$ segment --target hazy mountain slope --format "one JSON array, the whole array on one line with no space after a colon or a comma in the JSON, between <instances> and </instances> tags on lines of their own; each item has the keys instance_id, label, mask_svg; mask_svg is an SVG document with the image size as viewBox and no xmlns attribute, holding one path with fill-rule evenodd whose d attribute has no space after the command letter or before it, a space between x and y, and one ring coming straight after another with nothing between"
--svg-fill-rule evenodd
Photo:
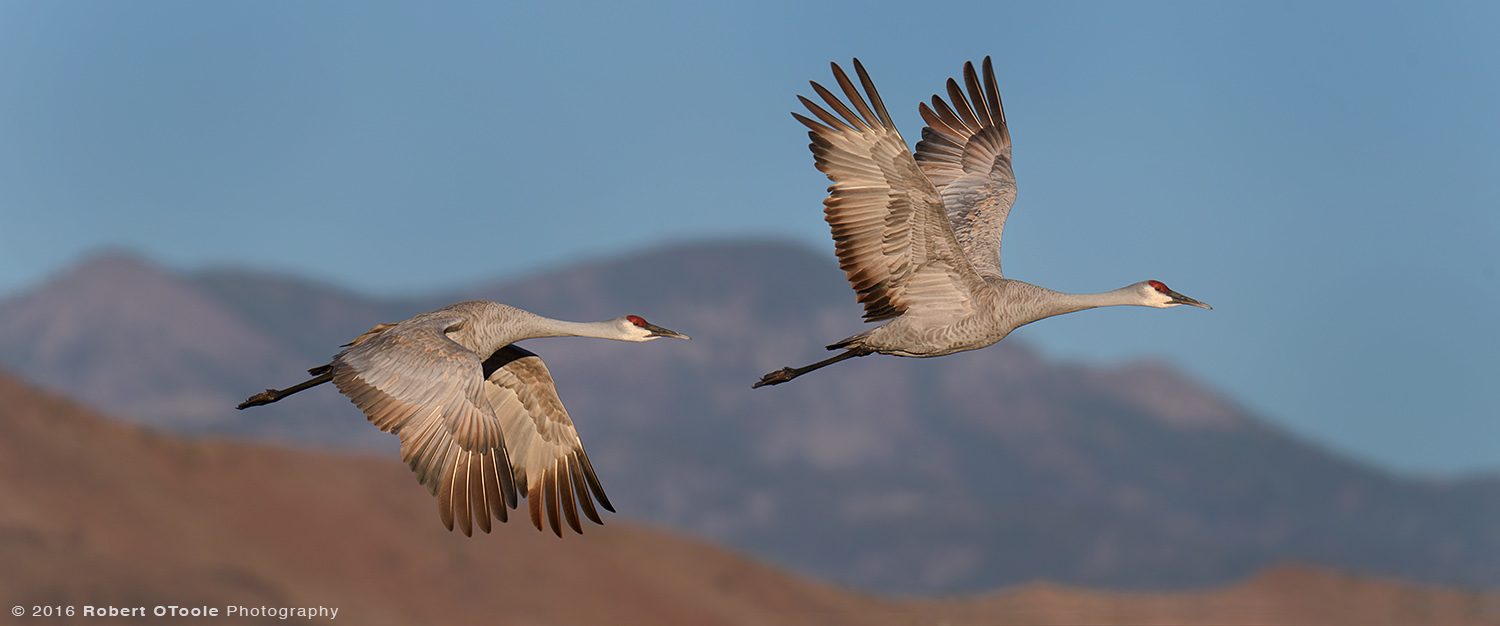
<instances>
[{"instance_id":1,"label":"hazy mountain slope","mask_svg":"<svg viewBox=\"0 0 1500 626\"><path fill-rule=\"evenodd\" d=\"M799 579L721 549L665 533L616 522L562 540L536 531L519 519L472 539L440 529L431 498L398 462L284 450L245 444L183 440L104 420L67 401L41 393L0 373L0 512L0 586L15 607L73 607L73 618L44 618L50 623L96 623L100 618L83 616L81 607L201 607L337 607L336 620L360 624L498 623L503 624L858 624L871 626L923 623L977 624L1326 623L1493 624L1500 619L1500 595L1416 587L1302 568L1277 568L1244 584L1201 593L1144 595L1092 592L1043 584L962 599L893 601L876 599ZM281 618L235 618L246 623L282 623Z\"/></svg>"},{"instance_id":2,"label":"hazy mountain slope","mask_svg":"<svg viewBox=\"0 0 1500 626\"><path fill-rule=\"evenodd\" d=\"M233 381L290 374L300 365L289 343L245 324L239 312L225 307L184 281L137 257L116 253L96 257L28 294L0 302L0 363L49 388L145 422L184 428L205 427L227 419L220 407L234 399Z\"/></svg>"},{"instance_id":3,"label":"hazy mountain slope","mask_svg":"<svg viewBox=\"0 0 1500 626\"><path fill-rule=\"evenodd\" d=\"M1106 368L1050 363L1013 339L979 351L934 359L862 357L781 386L751 390L748 385L767 370L823 358L822 345L860 331L859 310L832 259L797 246L764 243L718 244L668 248L585 264L424 301L382 302L295 280L223 271L184 279L147 266L149 280L200 300L213 330L189 341L173 326L141 324L134 316L96 316L68 330L89 337L124 332L144 342L209 353L224 361L200 365L191 376L163 366L131 375L183 385L187 392L161 385L161 398L192 392L226 399L202 415L220 432L252 433L296 441L353 441L393 449L393 438L379 433L333 389L320 388L243 414L227 408L252 393L301 381L305 367L322 363L343 343L370 326L471 297L499 300L555 317L592 321L634 312L696 339L635 344L583 339L538 339L525 344L548 361L603 482L624 517L650 521L721 541L802 571L861 587L888 590L981 590L1040 578L1121 587L1199 586L1236 579L1278 560L1296 559L1433 582L1500 585L1500 481L1424 483L1395 479L1295 440L1159 363ZM0 302L0 361L45 384L59 373L34 342L26 335L61 314L13 318L13 311L115 308L119 293L72 290L72 299L50 295L82 280L74 276ZM138 368L132 353L113 344L75 343L93 368ZM249 369L236 333L254 336L261 359L282 369ZM109 390L81 396L109 406ZM73 274L101 272L96 260Z\"/></svg>"},{"instance_id":4,"label":"hazy mountain slope","mask_svg":"<svg viewBox=\"0 0 1500 626\"><path fill-rule=\"evenodd\" d=\"M189 285L237 313L244 322L265 334L279 338L292 348L301 351L300 357L309 362L325 363L338 346L368 329L375 319L403 319L424 311L421 303L381 301L342 290L334 286L290 277L267 275L232 269L216 269L189 276Z\"/></svg>"},{"instance_id":5,"label":"hazy mountain slope","mask_svg":"<svg viewBox=\"0 0 1500 626\"><path fill-rule=\"evenodd\" d=\"M243 283L298 284L281 278L235 281L235 274L222 274L212 287L173 274L141 258L126 253L108 253L94 257L31 292L0 301L0 364L40 385L135 421L183 432L252 433L294 441L383 446L385 437L354 420L298 419L289 423L271 415L248 419L232 407L259 387L283 386L306 378L306 368L326 361L333 350L310 348L302 333L287 330L302 325L315 329L368 328L355 312L322 302L337 301L343 294L301 297L307 290L283 299L307 303L308 316L292 307L266 306L259 297L276 302L271 289L242 290ZM344 403L335 398L313 396L304 403L309 414L341 413ZM253 316L256 307L281 310L280 316ZM238 292L257 297L228 297ZM310 363L308 354L324 354Z\"/></svg>"}]
</instances>

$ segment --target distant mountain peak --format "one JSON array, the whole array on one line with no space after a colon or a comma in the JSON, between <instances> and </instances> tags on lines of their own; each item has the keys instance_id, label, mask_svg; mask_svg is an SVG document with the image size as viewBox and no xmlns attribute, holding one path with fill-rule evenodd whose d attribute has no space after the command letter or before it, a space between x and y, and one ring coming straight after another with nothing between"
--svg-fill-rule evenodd
<instances>
[{"instance_id":1,"label":"distant mountain peak","mask_svg":"<svg viewBox=\"0 0 1500 626\"><path fill-rule=\"evenodd\" d=\"M281 355L278 339L261 335L190 282L134 253L110 249L90 256L54 280L25 293L0 301L0 363L49 389L62 392L115 412L157 423L172 421L201 423L217 406L234 401L234 396L212 391L210 381L225 376L238 378L252 372L298 372L297 363Z\"/></svg>"},{"instance_id":2,"label":"distant mountain peak","mask_svg":"<svg viewBox=\"0 0 1500 626\"><path fill-rule=\"evenodd\" d=\"M144 280L155 282L170 282L176 280L171 272L138 253L124 249L110 248L92 253L68 268L51 280L36 287L34 291L56 292L83 289L105 289L117 284L124 286L135 285Z\"/></svg>"},{"instance_id":3,"label":"distant mountain peak","mask_svg":"<svg viewBox=\"0 0 1500 626\"><path fill-rule=\"evenodd\" d=\"M1228 402L1225 398L1186 378L1179 370L1160 360L1143 360L1126 364L1122 367L1096 371L1096 376L1099 383L1133 402L1146 414L1174 427L1228 430L1246 426L1249 421L1242 412Z\"/></svg>"}]
</instances>

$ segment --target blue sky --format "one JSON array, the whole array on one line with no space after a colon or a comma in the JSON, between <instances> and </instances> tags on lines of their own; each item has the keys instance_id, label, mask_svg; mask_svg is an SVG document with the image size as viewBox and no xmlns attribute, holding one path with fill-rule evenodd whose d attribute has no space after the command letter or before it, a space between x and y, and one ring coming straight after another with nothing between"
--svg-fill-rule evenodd
<instances>
[{"instance_id":1,"label":"blue sky","mask_svg":"<svg viewBox=\"0 0 1500 626\"><path fill-rule=\"evenodd\" d=\"M424 294L670 242L747 236L789 237L832 252L819 208L827 181L813 168L802 128L788 115L810 80L829 81L828 62L862 58L909 142L921 136L917 108L967 61L993 55L1015 146L1019 198L1006 230L1006 275L1064 291L1102 291L1152 277L1216 306L1216 311L1113 309L1051 319L1016 332L1055 358L1105 364L1150 357L1171 362L1295 432L1382 467L1418 476L1500 471L1500 114L1500 5L1491 3L1265 2L1158 3L662 2L646 3L0 2L0 297L25 291L100 248L130 248L179 270L232 265L310 276L374 294Z\"/></svg>"}]
</instances>

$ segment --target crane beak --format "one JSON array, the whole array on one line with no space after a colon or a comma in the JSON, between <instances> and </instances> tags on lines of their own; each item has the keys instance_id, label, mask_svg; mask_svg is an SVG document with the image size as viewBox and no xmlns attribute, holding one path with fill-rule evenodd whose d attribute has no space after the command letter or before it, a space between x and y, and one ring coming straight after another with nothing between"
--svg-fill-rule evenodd
<instances>
[{"instance_id":1,"label":"crane beak","mask_svg":"<svg viewBox=\"0 0 1500 626\"><path fill-rule=\"evenodd\" d=\"M1212 310L1212 307L1202 302L1168 289L1167 292L1171 299L1168 304L1181 304L1193 306L1209 310Z\"/></svg>"},{"instance_id":2,"label":"crane beak","mask_svg":"<svg viewBox=\"0 0 1500 626\"><path fill-rule=\"evenodd\" d=\"M644 327L652 333L648 336L652 338L659 337L672 337L690 341L691 338L684 334L652 324L646 323Z\"/></svg>"}]
</instances>

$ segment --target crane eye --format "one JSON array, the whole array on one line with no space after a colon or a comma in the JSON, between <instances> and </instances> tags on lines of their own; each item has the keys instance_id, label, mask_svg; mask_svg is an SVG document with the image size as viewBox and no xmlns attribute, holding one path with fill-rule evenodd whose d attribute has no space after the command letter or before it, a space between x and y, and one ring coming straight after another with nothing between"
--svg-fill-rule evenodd
<instances>
[{"instance_id":1,"label":"crane eye","mask_svg":"<svg viewBox=\"0 0 1500 626\"><path fill-rule=\"evenodd\" d=\"M1148 280L1148 284L1159 293L1167 294L1169 290L1165 284L1159 281L1153 280Z\"/></svg>"},{"instance_id":2,"label":"crane eye","mask_svg":"<svg viewBox=\"0 0 1500 626\"><path fill-rule=\"evenodd\" d=\"M638 316L634 315L629 315L625 318L637 327L645 328L647 324L646 320Z\"/></svg>"}]
</instances>

